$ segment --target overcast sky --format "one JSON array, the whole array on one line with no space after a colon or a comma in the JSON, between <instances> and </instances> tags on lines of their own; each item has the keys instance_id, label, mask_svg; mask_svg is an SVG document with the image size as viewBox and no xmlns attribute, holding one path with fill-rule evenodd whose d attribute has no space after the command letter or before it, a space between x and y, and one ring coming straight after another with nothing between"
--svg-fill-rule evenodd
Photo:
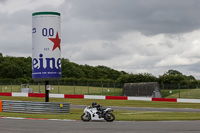
<instances>
[{"instance_id":1,"label":"overcast sky","mask_svg":"<svg viewBox=\"0 0 200 133\"><path fill-rule=\"evenodd\" d=\"M0 0L0 54L12 56L21 56L25 57L32 56L32 13L40 11L56 11L61 13L61 42L62 57L67 58L71 61L80 64L86 64L94 66L103 65L117 70L121 70L134 74L147 72L156 76L161 75L170 69L174 69L179 71L186 75L192 75L199 79L200 79L200 0Z\"/></svg>"}]
</instances>

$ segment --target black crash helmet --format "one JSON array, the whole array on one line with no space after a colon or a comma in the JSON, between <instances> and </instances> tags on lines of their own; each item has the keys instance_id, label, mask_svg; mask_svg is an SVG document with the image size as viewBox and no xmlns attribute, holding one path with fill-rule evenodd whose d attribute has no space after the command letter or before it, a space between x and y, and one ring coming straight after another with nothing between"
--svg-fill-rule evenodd
<instances>
[{"instance_id":1,"label":"black crash helmet","mask_svg":"<svg viewBox=\"0 0 200 133\"><path fill-rule=\"evenodd\" d=\"M94 106L97 105L96 101L95 103L94 101L92 104L92 107L96 107Z\"/></svg>"}]
</instances>

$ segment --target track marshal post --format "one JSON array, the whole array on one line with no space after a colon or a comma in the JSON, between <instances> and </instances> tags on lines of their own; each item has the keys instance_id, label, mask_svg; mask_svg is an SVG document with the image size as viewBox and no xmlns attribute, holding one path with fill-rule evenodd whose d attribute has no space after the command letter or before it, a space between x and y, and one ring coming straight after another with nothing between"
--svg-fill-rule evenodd
<instances>
[{"instance_id":1,"label":"track marshal post","mask_svg":"<svg viewBox=\"0 0 200 133\"><path fill-rule=\"evenodd\" d=\"M53 81L58 80L61 78L61 42L60 13L56 12L36 12L32 14L32 77L34 81L40 81L45 82L45 102L49 102L49 89L50 91L49 81Z\"/></svg>"}]
</instances>

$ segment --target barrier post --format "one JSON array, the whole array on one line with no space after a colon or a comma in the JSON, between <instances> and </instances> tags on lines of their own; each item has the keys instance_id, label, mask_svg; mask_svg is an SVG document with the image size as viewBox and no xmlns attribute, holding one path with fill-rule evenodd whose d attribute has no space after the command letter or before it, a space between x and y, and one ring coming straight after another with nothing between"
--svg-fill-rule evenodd
<instances>
[{"instance_id":1,"label":"barrier post","mask_svg":"<svg viewBox=\"0 0 200 133\"><path fill-rule=\"evenodd\" d=\"M0 112L2 112L2 101L0 101Z\"/></svg>"},{"instance_id":2,"label":"barrier post","mask_svg":"<svg viewBox=\"0 0 200 133\"><path fill-rule=\"evenodd\" d=\"M49 81L45 81L45 102L49 102L49 88L47 86L49 85Z\"/></svg>"}]
</instances>

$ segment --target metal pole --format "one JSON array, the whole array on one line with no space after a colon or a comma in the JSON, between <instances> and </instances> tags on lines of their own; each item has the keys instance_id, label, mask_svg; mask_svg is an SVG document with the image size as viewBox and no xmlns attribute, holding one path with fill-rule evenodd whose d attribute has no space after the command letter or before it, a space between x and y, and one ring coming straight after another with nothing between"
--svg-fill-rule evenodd
<instances>
[{"instance_id":1,"label":"metal pole","mask_svg":"<svg viewBox=\"0 0 200 133\"><path fill-rule=\"evenodd\" d=\"M114 83L114 97L115 95L115 81Z\"/></svg>"},{"instance_id":2,"label":"metal pole","mask_svg":"<svg viewBox=\"0 0 200 133\"><path fill-rule=\"evenodd\" d=\"M89 85L87 81L88 93L89 96Z\"/></svg>"},{"instance_id":3,"label":"metal pole","mask_svg":"<svg viewBox=\"0 0 200 133\"><path fill-rule=\"evenodd\" d=\"M197 89L196 94L198 98L198 85L196 85L196 91Z\"/></svg>"},{"instance_id":4,"label":"metal pole","mask_svg":"<svg viewBox=\"0 0 200 133\"><path fill-rule=\"evenodd\" d=\"M28 82L28 89L29 87L29 80Z\"/></svg>"},{"instance_id":5,"label":"metal pole","mask_svg":"<svg viewBox=\"0 0 200 133\"><path fill-rule=\"evenodd\" d=\"M11 83L11 93L12 91L12 81Z\"/></svg>"},{"instance_id":6,"label":"metal pole","mask_svg":"<svg viewBox=\"0 0 200 133\"><path fill-rule=\"evenodd\" d=\"M39 93L41 93L40 90L40 82L38 82L39 89Z\"/></svg>"},{"instance_id":7,"label":"metal pole","mask_svg":"<svg viewBox=\"0 0 200 133\"><path fill-rule=\"evenodd\" d=\"M147 84L145 84L146 90L146 98L148 94L147 93Z\"/></svg>"},{"instance_id":8,"label":"metal pole","mask_svg":"<svg viewBox=\"0 0 200 133\"><path fill-rule=\"evenodd\" d=\"M162 96L163 98L163 94L165 97L165 88L163 83L162 82L163 89L162 93L163 91Z\"/></svg>"},{"instance_id":9,"label":"metal pole","mask_svg":"<svg viewBox=\"0 0 200 133\"><path fill-rule=\"evenodd\" d=\"M59 93L59 85L60 85L58 81L58 95Z\"/></svg>"},{"instance_id":10,"label":"metal pole","mask_svg":"<svg viewBox=\"0 0 200 133\"><path fill-rule=\"evenodd\" d=\"M83 90L82 89L82 88L80 88L81 90L81 95ZM79 82L80 85L79 86L82 84L80 83ZM77 86L78 86L78 85L77 84Z\"/></svg>"},{"instance_id":11,"label":"metal pole","mask_svg":"<svg viewBox=\"0 0 200 133\"><path fill-rule=\"evenodd\" d=\"M73 81L74 91L74 96L75 94L75 83Z\"/></svg>"},{"instance_id":12,"label":"metal pole","mask_svg":"<svg viewBox=\"0 0 200 133\"><path fill-rule=\"evenodd\" d=\"M102 96L103 94L103 83L101 83L102 85Z\"/></svg>"},{"instance_id":13,"label":"metal pole","mask_svg":"<svg viewBox=\"0 0 200 133\"><path fill-rule=\"evenodd\" d=\"M178 84L179 88L179 99L180 97L180 84Z\"/></svg>"},{"instance_id":14,"label":"metal pole","mask_svg":"<svg viewBox=\"0 0 200 133\"><path fill-rule=\"evenodd\" d=\"M49 81L45 81L45 102L49 102L49 90L47 90L47 85L49 85Z\"/></svg>"}]
</instances>

